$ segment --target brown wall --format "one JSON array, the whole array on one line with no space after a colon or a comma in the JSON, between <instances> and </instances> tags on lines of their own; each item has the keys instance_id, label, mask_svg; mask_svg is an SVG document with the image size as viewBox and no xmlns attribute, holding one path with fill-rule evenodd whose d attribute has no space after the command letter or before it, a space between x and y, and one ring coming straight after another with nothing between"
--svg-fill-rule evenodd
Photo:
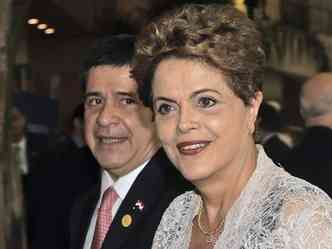
<instances>
[{"instance_id":1,"label":"brown wall","mask_svg":"<svg viewBox=\"0 0 332 249\"><path fill-rule=\"evenodd\" d=\"M57 97L59 104L60 127L64 127L64 122L71 113L72 109L81 101L81 93L79 79L79 73L80 65L85 54L85 53L95 39L93 36L89 37L80 37L64 39L51 38L39 39L28 39L28 51L29 63L31 67L31 82L29 88L33 90L33 92L39 95L48 96L50 95L50 83L55 74L59 77L60 81Z\"/></svg>"}]
</instances>

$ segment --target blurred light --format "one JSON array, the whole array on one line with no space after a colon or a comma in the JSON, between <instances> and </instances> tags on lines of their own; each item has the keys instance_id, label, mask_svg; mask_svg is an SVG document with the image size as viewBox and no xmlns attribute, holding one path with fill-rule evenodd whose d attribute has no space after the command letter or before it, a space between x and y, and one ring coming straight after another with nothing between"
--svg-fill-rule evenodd
<instances>
[{"instance_id":1,"label":"blurred light","mask_svg":"<svg viewBox=\"0 0 332 249\"><path fill-rule=\"evenodd\" d=\"M43 32L46 34L51 34L55 33L55 29L53 28L48 28Z\"/></svg>"},{"instance_id":2,"label":"blurred light","mask_svg":"<svg viewBox=\"0 0 332 249\"><path fill-rule=\"evenodd\" d=\"M242 12L246 14L247 14L247 8L245 2L245 0L233 0L233 1L235 8L236 8Z\"/></svg>"},{"instance_id":3,"label":"blurred light","mask_svg":"<svg viewBox=\"0 0 332 249\"><path fill-rule=\"evenodd\" d=\"M29 24L34 25L39 23L39 19L35 18L31 18L27 21L28 23Z\"/></svg>"},{"instance_id":4,"label":"blurred light","mask_svg":"<svg viewBox=\"0 0 332 249\"><path fill-rule=\"evenodd\" d=\"M41 30L48 28L47 27L47 25L45 24L40 24L36 27Z\"/></svg>"}]
</instances>

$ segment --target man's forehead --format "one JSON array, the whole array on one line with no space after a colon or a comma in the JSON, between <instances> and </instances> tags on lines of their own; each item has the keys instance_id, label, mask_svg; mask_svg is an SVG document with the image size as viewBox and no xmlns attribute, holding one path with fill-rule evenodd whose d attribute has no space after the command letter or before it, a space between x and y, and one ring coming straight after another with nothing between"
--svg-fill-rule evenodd
<instances>
[{"instance_id":1,"label":"man's forehead","mask_svg":"<svg viewBox=\"0 0 332 249\"><path fill-rule=\"evenodd\" d=\"M102 79L98 79L90 78L87 85L86 89L86 93L93 92L98 92L108 94L125 95L123 94L130 95L136 95L138 90L138 87L135 81L133 80L120 75L115 76L117 77L106 77Z\"/></svg>"}]
</instances>

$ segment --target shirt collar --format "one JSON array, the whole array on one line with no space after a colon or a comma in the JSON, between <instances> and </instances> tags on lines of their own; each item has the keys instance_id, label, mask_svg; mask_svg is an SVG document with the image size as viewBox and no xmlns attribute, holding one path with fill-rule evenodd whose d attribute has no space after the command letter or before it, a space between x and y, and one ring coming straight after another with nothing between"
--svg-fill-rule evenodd
<instances>
[{"instance_id":1,"label":"shirt collar","mask_svg":"<svg viewBox=\"0 0 332 249\"><path fill-rule=\"evenodd\" d=\"M22 138L19 142L15 143L12 144L13 147L19 147L21 149L25 149L26 147L26 139L27 138L23 137Z\"/></svg>"},{"instance_id":2,"label":"shirt collar","mask_svg":"<svg viewBox=\"0 0 332 249\"><path fill-rule=\"evenodd\" d=\"M144 168L150 160L151 159L149 159L135 169L123 176L122 176L115 181L112 178L109 173L105 170L102 171L101 192L102 194L108 188L112 186L118 195L121 200L123 200L129 191L129 190L139 174Z\"/></svg>"}]
</instances>

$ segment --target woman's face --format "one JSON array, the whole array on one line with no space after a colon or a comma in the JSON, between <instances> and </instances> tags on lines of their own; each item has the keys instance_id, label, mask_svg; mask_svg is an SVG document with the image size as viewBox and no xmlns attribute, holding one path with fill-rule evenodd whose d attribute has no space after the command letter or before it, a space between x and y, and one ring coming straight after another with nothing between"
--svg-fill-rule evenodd
<instances>
[{"instance_id":1,"label":"woman's face","mask_svg":"<svg viewBox=\"0 0 332 249\"><path fill-rule=\"evenodd\" d=\"M249 146L254 146L253 137L256 117L262 97L261 92L257 93L250 106L245 106L242 100L236 96L226 83L226 79L221 72L212 67L194 60L178 59L166 59L159 64L153 77L153 106L155 114L158 135L169 157L186 179L193 182L202 180L223 172L231 172L234 167L241 167Z\"/></svg>"}]
</instances>

